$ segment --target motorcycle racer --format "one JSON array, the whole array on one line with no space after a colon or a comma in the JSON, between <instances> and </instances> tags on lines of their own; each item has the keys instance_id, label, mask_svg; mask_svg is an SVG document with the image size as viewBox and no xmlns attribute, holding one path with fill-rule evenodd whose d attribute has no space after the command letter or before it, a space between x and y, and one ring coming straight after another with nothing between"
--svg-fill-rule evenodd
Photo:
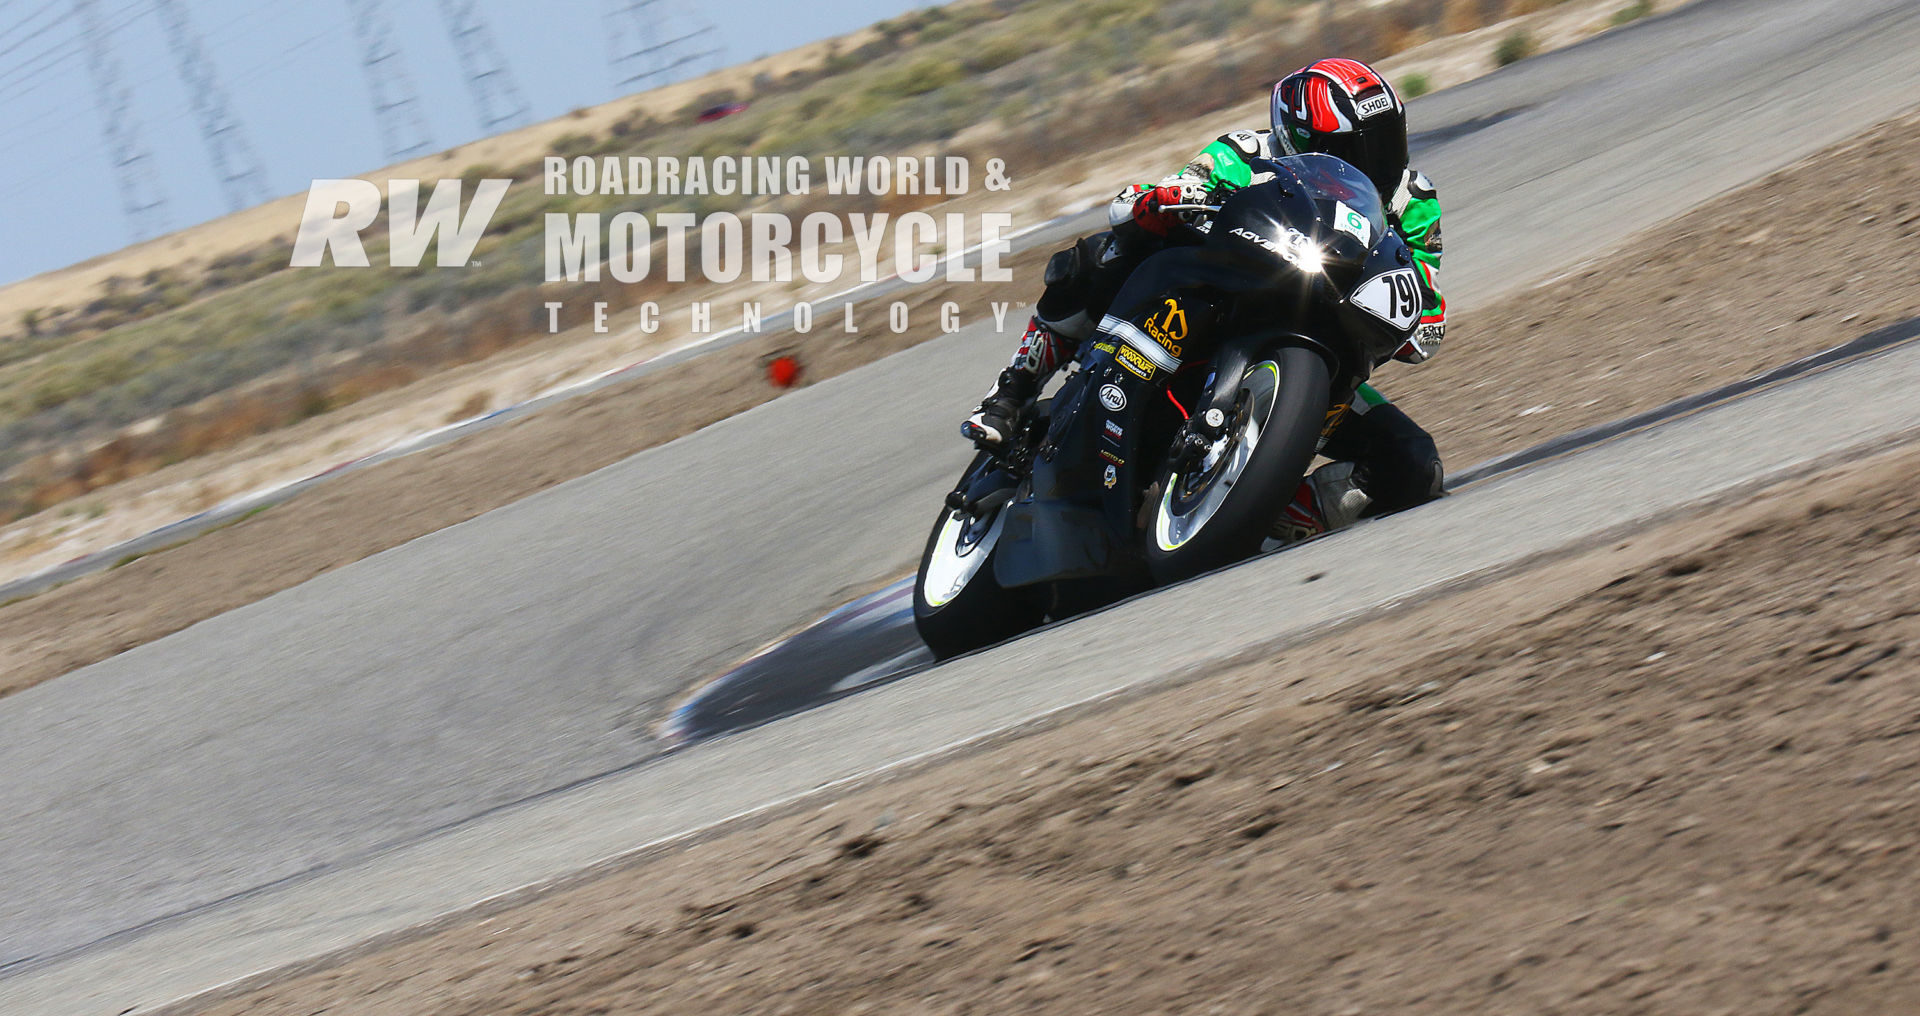
<instances>
[{"instance_id":1,"label":"motorcycle racer","mask_svg":"<svg viewBox=\"0 0 1920 1016\"><path fill-rule=\"evenodd\" d=\"M1389 223L1411 247L1425 303L1416 332L1393 358L1413 365L1434 356L1445 337L1446 304L1436 282L1442 250L1439 203L1432 182L1409 166L1404 104L1383 77L1363 62L1324 58L1278 81L1271 96L1271 129L1234 131L1212 142L1178 172L1151 186L1129 186L1110 205L1111 233L1092 236L1053 256L1046 269L1043 292L1011 362L978 409L962 425L962 434L989 451L1000 447L1017 432L1017 422L1053 374L1091 334L1122 283L1143 258L1169 244L1195 241L1203 235L1192 227L1207 213L1172 207L1205 204L1253 180L1251 161L1315 152L1341 158L1370 178L1386 202ZM1295 541L1343 527L1361 518L1403 510L1440 496L1444 472L1433 438L1370 385L1361 385L1345 416L1328 437L1322 453L1334 461L1306 478L1280 521L1281 535Z\"/></svg>"}]
</instances>

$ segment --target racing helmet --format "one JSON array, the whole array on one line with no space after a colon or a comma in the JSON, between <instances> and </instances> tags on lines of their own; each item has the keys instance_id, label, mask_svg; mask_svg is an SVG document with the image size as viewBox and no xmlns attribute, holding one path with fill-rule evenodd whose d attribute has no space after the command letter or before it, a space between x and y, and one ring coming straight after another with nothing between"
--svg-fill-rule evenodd
<instances>
[{"instance_id":1,"label":"racing helmet","mask_svg":"<svg viewBox=\"0 0 1920 1016\"><path fill-rule=\"evenodd\" d=\"M1274 85L1271 102L1273 136L1277 147L1288 154L1321 153L1337 157L1357 168L1377 186L1383 201L1390 202L1402 179L1409 157L1404 105L1383 76L1363 62L1339 58L1320 60L1291 74Z\"/></svg>"}]
</instances>

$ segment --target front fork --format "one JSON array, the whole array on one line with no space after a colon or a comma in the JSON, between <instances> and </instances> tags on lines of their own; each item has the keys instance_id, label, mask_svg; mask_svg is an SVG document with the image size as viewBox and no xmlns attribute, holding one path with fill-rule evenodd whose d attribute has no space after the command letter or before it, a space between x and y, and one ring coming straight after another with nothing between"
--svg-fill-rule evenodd
<instances>
[{"instance_id":1,"label":"front fork","mask_svg":"<svg viewBox=\"0 0 1920 1016\"><path fill-rule=\"evenodd\" d=\"M1225 435L1239 424L1238 415L1244 411L1240 381L1252 364L1252 357L1245 346L1231 344L1217 356L1207 400L1185 422L1176 435L1171 456L1176 472L1186 472L1200 462L1211 448ZM1326 414L1319 440L1319 447L1323 447L1349 411L1357 389L1355 384L1336 398Z\"/></svg>"}]
</instances>

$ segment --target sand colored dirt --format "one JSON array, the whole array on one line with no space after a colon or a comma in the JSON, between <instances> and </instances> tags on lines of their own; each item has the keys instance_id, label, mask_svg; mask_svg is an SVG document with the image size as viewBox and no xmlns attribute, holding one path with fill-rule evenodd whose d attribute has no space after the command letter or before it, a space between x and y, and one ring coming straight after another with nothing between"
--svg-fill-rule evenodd
<instances>
[{"instance_id":1,"label":"sand colored dirt","mask_svg":"<svg viewBox=\"0 0 1920 1016\"><path fill-rule=\"evenodd\" d=\"M1885 268L1907 263L1920 213L1920 118L1908 116L1710 203L1557 280L1483 308L1458 309L1447 349L1428 366L1383 370L1379 384L1434 433L1455 468L1746 376L1920 313L1920 293L1905 274ZM594 469L777 396L761 378L757 363L791 336L768 336L560 406L472 438L348 476L284 505L184 545L0 608L0 694L17 691ZM817 334L800 349L812 382L926 339L926 331L887 336L876 308L864 308L871 325L858 337ZM1037 250L1012 263L1017 279L1035 277L1046 252ZM952 293L932 285L915 291L922 306L934 306Z\"/></svg>"},{"instance_id":2,"label":"sand colored dirt","mask_svg":"<svg viewBox=\"0 0 1920 1016\"><path fill-rule=\"evenodd\" d=\"M545 1016L687 1011L733 1013L1891 1013L1920 1007L1920 878L1913 861L1920 821L1920 673L1910 648L1920 636L1920 513L1907 482L1920 460L1911 446L1778 489L1741 507L1676 523L1134 702L399 946L206 1008L207 1014Z\"/></svg>"}]
</instances>

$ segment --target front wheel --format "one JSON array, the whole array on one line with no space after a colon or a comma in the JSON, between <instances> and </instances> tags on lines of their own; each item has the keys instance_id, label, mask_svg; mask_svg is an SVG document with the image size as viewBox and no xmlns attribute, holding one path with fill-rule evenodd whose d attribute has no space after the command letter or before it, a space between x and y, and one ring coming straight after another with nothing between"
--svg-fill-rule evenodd
<instances>
[{"instance_id":1,"label":"front wheel","mask_svg":"<svg viewBox=\"0 0 1920 1016\"><path fill-rule=\"evenodd\" d=\"M1235 416L1201 462L1182 474L1165 468L1159 482L1160 497L1145 545L1150 571L1159 583L1178 581L1250 556L1259 548L1311 465L1328 409L1330 374L1321 356L1300 346L1275 348L1252 364L1242 377Z\"/></svg>"},{"instance_id":2,"label":"front wheel","mask_svg":"<svg viewBox=\"0 0 1920 1016\"><path fill-rule=\"evenodd\" d=\"M1004 504L979 519L953 509L943 513L932 531L918 572L914 592L915 628L938 660L1006 640L1041 624L1045 612L1031 589L1004 589L993 576L992 557L1003 529L1006 510Z\"/></svg>"}]
</instances>

